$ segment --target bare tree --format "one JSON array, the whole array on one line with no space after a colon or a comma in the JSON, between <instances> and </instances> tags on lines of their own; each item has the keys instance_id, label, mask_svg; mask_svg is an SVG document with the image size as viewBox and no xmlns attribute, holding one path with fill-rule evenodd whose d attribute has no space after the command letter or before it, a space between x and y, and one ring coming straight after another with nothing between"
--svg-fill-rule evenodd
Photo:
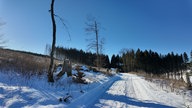
<instances>
[{"instance_id":1,"label":"bare tree","mask_svg":"<svg viewBox=\"0 0 192 108\"><path fill-rule=\"evenodd\" d=\"M51 3L51 8L50 9L52 22L53 34L52 33L53 38L52 43L52 47L50 55L50 60L51 58L48 72L48 82L54 82L53 75L53 70L54 56L53 58L55 49L56 37L56 25L54 13L54 4L55 0L52 0Z\"/></svg>"},{"instance_id":2,"label":"bare tree","mask_svg":"<svg viewBox=\"0 0 192 108\"><path fill-rule=\"evenodd\" d=\"M101 50L103 49L103 47L104 42L102 39L100 42L99 33L100 27L100 23L93 17L88 17L87 20L86 25L87 27L85 29L86 32L90 33L94 33L95 35L95 39L88 39L89 43L87 46L89 51L91 49L92 49L96 51L97 58L96 61L96 66L99 67L100 67L100 63L101 65L100 60L101 62L100 57Z\"/></svg>"},{"instance_id":3,"label":"bare tree","mask_svg":"<svg viewBox=\"0 0 192 108\"><path fill-rule=\"evenodd\" d=\"M70 39L71 40L70 34L68 28L64 22L63 18L61 18L58 14L57 16L54 12L54 6L55 0L52 0L51 3L51 7L49 11L51 13L51 17L53 30L53 35L52 33L53 38L52 45L50 53L50 57L51 61L50 59L50 64L48 72L48 82L54 82L53 74L54 70L54 66L53 68L54 64L53 65L54 62L54 57L56 46L55 48L56 40L56 23L55 18L57 18L61 21L63 25L66 30L66 32L67 32Z\"/></svg>"},{"instance_id":4,"label":"bare tree","mask_svg":"<svg viewBox=\"0 0 192 108\"><path fill-rule=\"evenodd\" d=\"M7 41L6 42L3 38L3 34L0 34L0 48L1 48L5 47L3 46ZM0 27L4 25L6 24L4 22L0 22Z\"/></svg>"}]
</instances>

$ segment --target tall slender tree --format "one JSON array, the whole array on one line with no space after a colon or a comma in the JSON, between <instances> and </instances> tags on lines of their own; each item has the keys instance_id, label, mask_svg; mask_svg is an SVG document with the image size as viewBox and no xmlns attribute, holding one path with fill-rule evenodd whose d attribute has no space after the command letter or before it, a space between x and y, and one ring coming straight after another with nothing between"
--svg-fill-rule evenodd
<instances>
[{"instance_id":1,"label":"tall slender tree","mask_svg":"<svg viewBox=\"0 0 192 108\"><path fill-rule=\"evenodd\" d=\"M53 75L53 70L54 56L53 58L55 49L56 37L56 25L54 11L54 6L55 0L52 0L51 2L51 6L50 10L51 14L52 26L52 31L53 29L52 34L53 32L52 36L53 38L52 43L52 47L50 57L50 63L48 73L48 82L54 82Z\"/></svg>"},{"instance_id":2,"label":"tall slender tree","mask_svg":"<svg viewBox=\"0 0 192 108\"><path fill-rule=\"evenodd\" d=\"M181 67L180 65L181 71L181 79L183 75L183 74L182 70L183 72L183 68L185 71L187 68L187 64L189 60L188 56L186 52L184 52L183 55L179 56L182 57L180 59L180 63L182 63Z\"/></svg>"},{"instance_id":3,"label":"tall slender tree","mask_svg":"<svg viewBox=\"0 0 192 108\"><path fill-rule=\"evenodd\" d=\"M98 40L100 39L99 36L100 25L98 21L93 17L89 17L87 22L86 25L87 27L85 29L86 32L90 32L95 34L95 39L92 40L88 45L88 50L91 49L95 49L96 51L97 58L96 61L96 66L99 67L101 66L100 53L100 47L102 50L103 46L103 41Z\"/></svg>"},{"instance_id":4,"label":"tall slender tree","mask_svg":"<svg viewBox=\"0 0 192 108\"><path fill-rule=\"evenodd\" d=\"M187 63L189 60L188 56L186 52L185 53L184 51L183 56L184 63Z\"/></svg>"},{"instance_id":5,"label":"tall slender tree","mask_svg":"<svg viewBox=\"0 0 192 108\"><path fill-rule=\"evenodd\" d=\"M110 67L112 68L116 68L116 61L117 63L115 55L113 54L111 58L111 63Z\"/></svg>"},{"instance_id":6,"label":"tall slender tree","mask_svg":"<svg viewBox=\"0 0 192 108\"><path fill-rule=\"evenodd\" d=\"M190 56L190 66L191 70L192 70L191 66L192 68L192 51L191 49Z\"/></svg>"}]
</instances>

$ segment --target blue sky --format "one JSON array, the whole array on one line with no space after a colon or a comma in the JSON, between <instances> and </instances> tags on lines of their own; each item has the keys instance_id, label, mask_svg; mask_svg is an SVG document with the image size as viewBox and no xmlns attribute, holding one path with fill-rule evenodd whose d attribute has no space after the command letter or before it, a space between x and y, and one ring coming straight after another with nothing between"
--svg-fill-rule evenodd
<instances>
[{"instance_id":1,"label":"blue sky","mask_svg":"<svg viewBox=\"0 0 192 108\"><path fill-rule=\"evenodd\" d=\"M57 45L86 50L86 44L87 46L86 38L90 37L84 30L86 26L85 24L87 15L95 16L101 24L100 36L105 38L104 53L109 55L114 54L118 54L122 48L131 48L135 49L139 48L143 50L152 50L164 54L168 53L172 51L179 54L185 52L189 53L192 49L192 0L56 0L55 7L55 13L61 16L65 21L69 29L71 36L71 41L65 29L59 20L57 20ZM10 41L6 44L8 48L19 50L22 50L40 53L44 53L46 44L51 44L52 38L52 30L50 14L48 11L50 7L51 0L0 0L0 20L7 23L1 29L1 34L5 34L3 38Z\"/></svg>"}]
</instances>

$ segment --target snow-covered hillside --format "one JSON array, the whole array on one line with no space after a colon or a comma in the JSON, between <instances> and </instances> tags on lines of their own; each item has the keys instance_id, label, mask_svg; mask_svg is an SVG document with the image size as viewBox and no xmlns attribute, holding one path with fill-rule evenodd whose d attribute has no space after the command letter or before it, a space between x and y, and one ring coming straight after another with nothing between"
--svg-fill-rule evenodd
<instances>
[{"instance_id":1,"label":"snow-covered hillside","mask_svg":"<svg viewBox=\"0 0 192 108\"><path fill-rule=\"evenodd\" d=\"M182 90L176 93L168 91L170 90L161 89L158 85L147 81L142 77L130 74L119 74L112 76L107 76L103 74L90 71L89 72L83 71L86 75L85 78L88 84L79 84L72 82L72 79L65 76L56 83L52 84L47 83L46 77L33 77L29 79L21 76L17 74L10 73L6 73L0 72L0 107L11 108L18 108L22 107L27 108L61 108L65 107L72 108L80 107L81 108L91 108L96 107L100 108L110 107L114 108L119 107L123 108L132 107L155 107L153 108L161 107L165 107L170 108L175 107L184 108L188 106L191 107L192 105L190 102L192 101L192 93L189 91ZM67 96L71 96L67 102L62 101L61 103L59 100L60 99Z\"/></svg>"}]
</instances>

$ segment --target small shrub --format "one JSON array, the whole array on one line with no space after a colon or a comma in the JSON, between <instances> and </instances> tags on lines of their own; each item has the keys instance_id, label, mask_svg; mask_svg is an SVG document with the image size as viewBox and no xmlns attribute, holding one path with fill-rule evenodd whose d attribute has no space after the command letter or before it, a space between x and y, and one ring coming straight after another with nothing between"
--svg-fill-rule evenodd
<instances>
[{"instance_id":1,"label":"small shrub","mask_svg":"<svg viewBox=\"0 0 192 108\"><path fill-rule=\"evenodd\" d=\"M93 72L100 72L95 68L93 68Z\"/></svg>"},{"instance_id":2,"label":"small shrub","mask_svg":"<svg viewBox=\"0 0 192 108\"><path fill-rule=\"evenodd\" d=\"M78 66L76 67L77 73L73 75L73 81L77 83L80 83L87 84L86 80L82 78L86 76L85 75L83 72L80 72L80 66Z\"/></svg>"},{"instance_id":3,"label":"small shrub","mask_svg":"<svg viewBox=\"0 0 192 108\"><path fill-rule=\"evenodd\" d=\"M62 102L62 98L59 98L59 102Z\"/></svg>"},{"instance_id":4,"label":"small shrub","mask_svg":"<svg viewBox=\"0 0 192 108\"><path fill-rule=\"evenodd\" d=\"M86 76L85 75L83 72L77 72L77 74L74 74L73 77L73 81L77 83L87 84L86 80L82 78Z\"/></svg>"},{"instance_id":5,"label":"small shrub","mask_svg":"<svg viewBox=\"0 0 192 108\"><path fill-rule=\"evenodd\" d=\"M88 70L90 70L94 72L99 72L96 68L92 67L91 68L90 66Z\"/></svg>"}]
</instances>

